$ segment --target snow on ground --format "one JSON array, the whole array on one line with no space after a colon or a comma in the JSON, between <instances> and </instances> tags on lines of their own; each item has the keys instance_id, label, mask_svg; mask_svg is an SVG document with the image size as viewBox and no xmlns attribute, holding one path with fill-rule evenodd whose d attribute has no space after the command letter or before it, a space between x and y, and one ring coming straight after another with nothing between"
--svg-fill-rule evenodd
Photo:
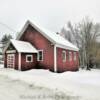
<instances>
[{"instance_id":1,"label":"snow on ground","mask_svg":"<svg viewBox=\"0 0 100 100\"><path fill-rule=\"evenodd\" d=\"M5 76L11 78L14 82L14 80L18 80L22 81L31 85L38 86L51 89L53 90L57 90L62 92L66 94L66 95L71 97L74 99L67 99L70 100L100 100L100 94L99 96L100 90L100 70L94 69L90 71L82 70L81 70L77 72L71 72L57 73L53 73L47 70L31 69L33 70L25 71L17 71L12 69L6 68L7 69L1 68L0 71L0 76Z\"/></svg>"},{"instance_id":2,"label":"snow on ground","mask_svg":"<svg viewBox=\"0 0 100 100\"><path fill-rule=\"evenodd\" d=\"M68 98L68 96L64 95L65 94L57 91L53 91L50 89L49 89L42 87L37 86L39 87L37 87L33 85L30 85L24 82L17 80L12 80L4 76L0 76L0 100L67 100L64 98ZM63 96L63 99L57 99L60 95L60 97Z\"/></svg>"}]
</instances>

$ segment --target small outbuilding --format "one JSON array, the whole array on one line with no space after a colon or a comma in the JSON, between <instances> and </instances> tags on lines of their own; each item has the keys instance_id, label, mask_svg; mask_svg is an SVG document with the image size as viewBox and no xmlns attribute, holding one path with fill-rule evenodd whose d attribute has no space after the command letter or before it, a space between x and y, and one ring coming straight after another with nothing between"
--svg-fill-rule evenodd
<instances>
[{"instance_id":1,"label":"small outbuilding","mask_svg":"<svg viewBox=\"0 0 100 100\"><path fill-rule=\"evenodd\" d=\"M5 56L6 60L5 58L5 67L10 68L18 69L19 70L26 69L30 69L35 67L37 60L36 56L38 52L34 46L33 46L28 42L21 41L15 40L10 40L10 41L6 49ZM33 59L34 57L34 61Z\"/></svg>"},{"instance_id":2,"label":"small outbuilding","mask_svg":"<svg viewBox=\"0 0 100 100\"><path fill-rule=\"evenodd\" d=\"M79 49L74 45L67 40L66 40L58 34L49 31L41 27L35 23L33 23L29 21L27 21L22 30L18 36L16 40L10 40L10 41L7 45L4 51L5 59L4 64L5 68L12 68L20 70L26 70L34 68L35 69L41 68L44 69L48 69L52 71L57 72L72 71L77 71L79 68Z\"/></svg>"}]
</instances>

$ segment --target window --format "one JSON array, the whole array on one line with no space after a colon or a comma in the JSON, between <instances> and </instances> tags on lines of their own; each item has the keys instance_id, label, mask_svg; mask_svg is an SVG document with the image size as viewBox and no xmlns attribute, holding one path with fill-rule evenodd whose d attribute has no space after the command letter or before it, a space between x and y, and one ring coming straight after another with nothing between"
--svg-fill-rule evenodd
<instances>
[{"instance_id":1,"label":"window","mask_svg":"<svg viewBox=\"0 0 100 100\"><path fill-rule=\"evenodd\" d=\"M33 60L33 56L31 55L26 55L26 62L32 62Z\"/></svg>"},{"instance_id":2,"label":"window","mask_svg":"<svg viewBox=\"0 0 100 100\"><path fill-rule=\"evenodd\" d=\"M38 54L37 59L39 61L43 61L43 50L38 50Z\"/></svg>"},{"instance_id":3,"label":"window","mask_svg":"<svg viewBox=\"0 0 100 100\"><path fill-rule=\"evenodd\" d=\"M72 52L68 52L68 60L71 61L72 59Z\"/></svg>"},{"instance_id":4,"label":"window","mask_svg":"<svg viewBox=\"0 0 100 100\"><path fill-rule=\"evenodd\" d=\"M74 61L76 61L76 52L74 52Z\"/></svg>"},{"instance_id":5,"label":"window","mask_svg":"<svg viewBox=\"0 0 100 100\"><path fill-rule=\"evenodd\" d=\"M62 51L62 58L63 62L66 62L66 51Z\"/></svg>"}]
</instances>

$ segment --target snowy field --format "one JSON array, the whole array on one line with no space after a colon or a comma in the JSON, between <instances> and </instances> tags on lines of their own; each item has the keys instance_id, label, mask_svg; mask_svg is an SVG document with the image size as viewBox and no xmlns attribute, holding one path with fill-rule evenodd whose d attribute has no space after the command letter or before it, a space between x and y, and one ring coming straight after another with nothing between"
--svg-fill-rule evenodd
<instances>
[{"instance_id":1,"label":"snowy field","mask_svg":"<svg viewBox=\"0 0 100 100\"><path fill-rule=\"evenodd\" d=\"M100 100L100 70L92 69L91 71L81 70L77 72L71 72L57 73L53 73L47 70L37 70L35 69L27 71L22 71L24 72L14 70L9 68L5 69L1 66L0 71L0 100ZM9 99L6 99L7 98Z\"/></svg>"},{"instance_id":2,"label":"snowy field","mask_svg":"<svg viewBox=\"0 0 100 100\"><path fill-rule=\"evenodd\" d=\"M25 82L24 82L17 80L12 80L4 76L0 76L0 100L62 100L66 100L66 98L70 98L70 97L65 95L64 93L54 90L49 89L44 87L37 86L31 85L33 84L28 84ZM60 99L59 98L60 96Z\"/></svg>"}]
</instances>

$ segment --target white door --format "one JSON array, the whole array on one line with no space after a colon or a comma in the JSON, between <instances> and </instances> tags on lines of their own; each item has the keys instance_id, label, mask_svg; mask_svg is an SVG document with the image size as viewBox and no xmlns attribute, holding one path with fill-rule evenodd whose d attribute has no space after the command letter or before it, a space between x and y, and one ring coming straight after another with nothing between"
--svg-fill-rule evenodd
<instances>
[{"instance_id":1,"label":"white door","mask_svg":"<svg viewBox=\"0 0 100 100\"><path fill-rule=\"evenodd\" d=\"M10 68L14 68L15 66L15 54L7 54L7 67Z\"/></svg>"}]
</instances>

